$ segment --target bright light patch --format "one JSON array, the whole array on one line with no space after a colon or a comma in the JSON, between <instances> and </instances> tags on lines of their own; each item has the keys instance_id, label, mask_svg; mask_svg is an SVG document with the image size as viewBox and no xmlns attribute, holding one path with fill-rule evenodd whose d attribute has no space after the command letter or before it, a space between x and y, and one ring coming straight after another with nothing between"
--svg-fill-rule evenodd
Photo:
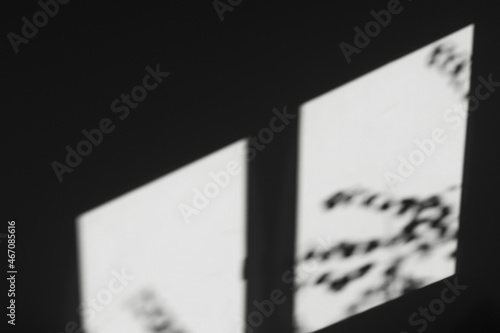
<instances>
[{"instance_id":1,"label":"bright light patch","mask_svg":"<svg viewBox=\"0 0 500 333\"><path fill-rule=\"evenodd\" d=\"M245 255L246 177L247 173L245 160L246 140L241 140L81 215L77 220L80 263L82 313L84 326L87 332L97 333L148 332L232 332L240 325L239 318L244 318L244 304L245 286L242 274ZM188 213L182 213L180 207L184 207Z\"/></svg>"},{"instance_id":2,"label":"bright light patch","mask_svg":"<svg viewBox=\"0 0 500 333\"><path fill-rule=\"evenodd\" d=\"M295 320L300 332L314 331L451 275L455 272L455 255L466 126L464 107L469 89L473 29L471 25L353 81L305 103L300 110L298 215L297 258L300 273L296 278Z\"/></svg>"}]
</instances>

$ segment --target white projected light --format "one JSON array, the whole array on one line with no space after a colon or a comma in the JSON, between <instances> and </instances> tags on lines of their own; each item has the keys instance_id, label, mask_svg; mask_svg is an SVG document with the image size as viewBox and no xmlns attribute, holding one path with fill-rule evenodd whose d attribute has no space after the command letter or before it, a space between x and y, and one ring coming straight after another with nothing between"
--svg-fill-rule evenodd
<instances>
[{"instance_id":1,"label":"white projected light","mask_svg":"<svg viewBox=\"0 0 500 333\"><path fill-rule=\"evenodd\" d=\"M240 325L239 318L244 318L244 305L245 285L242 274L245 255L246 177L246 140L241 140L81 215L77 220L80 262L81 292L81 312L86 333L144 333L148 332L205 333L233 332Z\"/></svg>"},{"instance_id":2,"label":"white projected light","mask_svg":"<svg viewBox=\"0 0 500 333\"><path fill-rule=\"evenodd\" d=\"M296 298L294 314L299 332L312 332L414 290L454 274L465 137L473 29L471 25L353 81L305 103L300 110L298 211Z\"/></svg>"}]
</instances>

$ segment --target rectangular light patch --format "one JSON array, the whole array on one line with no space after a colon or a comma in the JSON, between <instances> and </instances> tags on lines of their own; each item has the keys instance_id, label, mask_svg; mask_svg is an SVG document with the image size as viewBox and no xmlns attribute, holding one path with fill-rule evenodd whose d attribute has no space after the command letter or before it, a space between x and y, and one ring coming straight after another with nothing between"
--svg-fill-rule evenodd
<instances>
[{"instance_id":1,"label":"rectangular light patch","mask_svg":"<svg viewBox=\"0 0 500 333\"><path fill-rule=\"evenodd\" d=\"M85 213L78 217L77 222L81 287L81 313L86 332L97 333L195 332L231 333L240 325L239 318L244 318L245 284L243 278L243 265L246 254L246 162L246 138L228 146Z\"/></svg>"},{"instance_id":2,"label":"rectangular light patch","mask_svg":"<svg viewBox=\"0 0 500 333\"><path fill-rule=\"evenodd\" d=\"M296 300L294 314L300 332L310 332L324 327L454 274L466 126L473 30L471 25L342 86L307 102L300 109L298 208Z\"/></svg>"}]
</instances>

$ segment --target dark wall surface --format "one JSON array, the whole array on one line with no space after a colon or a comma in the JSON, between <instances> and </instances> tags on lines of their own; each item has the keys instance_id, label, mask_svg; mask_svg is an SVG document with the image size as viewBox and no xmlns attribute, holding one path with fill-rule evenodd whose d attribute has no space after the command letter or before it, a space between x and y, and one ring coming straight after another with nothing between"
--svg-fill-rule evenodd
<instances>
[{"instance_id":1,"label":"dark wall surface","mask_svg":"<svg viewBox=\"0 0 500 333\"><path fill-rule=\"evenodd\" d=\"M2 9L2 51L4 168L2 185L4 213L0 233L6 233L8 218L16 221L16 262L18 266L15 332L63 332L67 321L79 321L76 311L79 302L75 218L79 214L245 136L254 135L267 124L275 107L296 114L300 104L471 23L475 24L474 49L471 84L475 88L479 74L500 82L500 34L499 5L494 2L401 0L403 10L348 63L339 47L342 40L352 44L355 26L364 26L371 18L370 11L387 8L388 1L325 2L243 1L225 14L222 22L211 1L115 2L90 2L72 1L59 7L59 12L16 52L7 37L10 31L21 35L22 16L30 17L41 8L36 1L17 1ZM499 326L496 317L500 310L499 272L500 234L499 183L497 157L500 151L499 118L500 92L491 94L469 117L457 271L460 283L468 286L461 296L435 321L428 325L426 332L467 332ZM272 289L280 287L280 275L293 265L295 203L297 119L250 163L250 203L262 209L249 211L249 272L248 301L264 298ZM404 297L351 318L320 332L415 332L408 324L408 316L437 297L445 284L441 281ZM64 162L67 145L74 147L83 138L82 130L96 128L104 117L112 119L115 127L83 162L59 181L51 165L55 161ZM109 108L112 102L142 82L147 67L157 65L169 75L123 120ZM293 302L289 301L259 329L263 332L286 332L290 330Z\"/></svg>"}]
</instances>

